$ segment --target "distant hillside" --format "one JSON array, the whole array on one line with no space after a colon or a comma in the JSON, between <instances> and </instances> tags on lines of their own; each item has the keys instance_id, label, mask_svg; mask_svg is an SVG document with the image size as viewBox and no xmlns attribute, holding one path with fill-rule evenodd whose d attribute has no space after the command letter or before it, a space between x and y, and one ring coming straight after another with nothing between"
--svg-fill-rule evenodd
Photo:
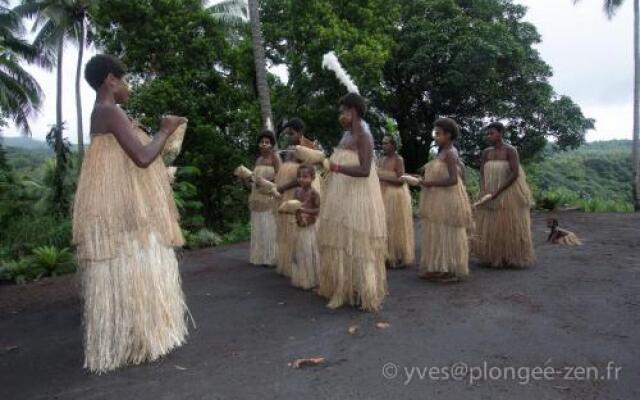
<instances>
[{"instance_id":1,"label":"distant hillside","mask_svg":"<svg viewBox=\"0 0 640 400\"><path fill-rule=\"evenodd\" d=\"M575 150L564 152L551 150L549 155L541 162L526 167L538 192L555 191L573 192L580 199L602 199L625 202L631 202L631 181L632 177L631 140L613 140L588 143Z\"/></svg>"},{"instance_id":2,"label":"distant hillside","mask_svg":"<svg viewBox=\"0 0 640 400\"><path fill-rule=\"evenodd\" d=\"M22 136L16 137L11 137L3 136L0 141L3 147L10 147L23 149L30 150L44 151L51 152L51 150L47 144L43 141L37 140L27 137Z\"/></svg>"}]
</instances>

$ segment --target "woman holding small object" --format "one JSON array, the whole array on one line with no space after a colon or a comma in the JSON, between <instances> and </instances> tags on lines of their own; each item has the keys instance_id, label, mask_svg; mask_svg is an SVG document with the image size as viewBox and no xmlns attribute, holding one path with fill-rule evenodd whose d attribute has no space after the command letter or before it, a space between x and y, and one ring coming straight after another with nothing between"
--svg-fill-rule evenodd
<instances>
[{"instance_id":1,"label":"woman holding small object","mask_svg":"<svg viewBox=\"0 0 640 400\"><path fill-rule=\"evenodd\" d=\"M392 136L388 135L383 138L382 144L384 156L380 161L378 172L385 209L388 241L387 265L391 268L409 267L415 260L413 217L410 192L407 185L400 179L404 173L404 161L397 151L397 142Z\"/></svg>"},{"instance_id":2,"label":"woman holding small object","mask_svg":"<svg viewBox=\"0 0 640 400\"><path fill-rule=\"evenodd\" d=\"M174 201L167 170L160 156L173 132L187 121L183 117L167 116L162 119L159 131L151 138L137 125L132 123L119 105L127 101L129 94L128 86L124 79L125 67L117 58L98 54L86 64L85 79L96 92L96 100L91 116L91 142L82 166L74 202L73 219L73 239L81 272L84 303L84 322L85 368L100 374L127 365L156 360L184 343L187 335L187 308L181 286L178 262L173 248L182 246L184 241L178 221L179 215Z\"/></svg>"},{"instance_id":3,"label":"woman holding small object","mask_svg":"<svg viewBox=\"0 0 640 400\"><path fill-rule=\"evenodd\" d=\"M278 202L273 195L269 193L265 185L269 182L273 182L279 170L281 162L279 157L274 151L275 137L271 131L265 130L258 135L257 141L259 152L252 175L246 179L251 185L251 193L249 199L249 207L251 214L250 264L261 266L275 266L277 250L275 208Z\"/></svg>"},{"instance_id":4,"label":"woman holding small object","mask_svg":"<svg viewBox=\"0 0 640 400\"><path fill-rule=\"evenodd\" d=\"M466 190L460 175L457 149L453 145L459 134L459 129L454 120L447 118L440 118L434 124L435 140L438 146L438 158L426 164L420 203L420 213L422 221L422 236L421 259L419 275L426 279L448 282L455 282L468 275L469 248L467 231L472 225L472 211Z\"/></svg>"}]
</instances>

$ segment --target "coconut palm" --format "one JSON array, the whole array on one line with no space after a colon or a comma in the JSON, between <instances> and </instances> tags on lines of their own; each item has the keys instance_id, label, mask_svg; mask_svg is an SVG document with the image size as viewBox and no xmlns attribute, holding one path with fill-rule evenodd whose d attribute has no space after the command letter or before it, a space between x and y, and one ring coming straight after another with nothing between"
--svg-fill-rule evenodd
<instances>
[{"instance_id":1,"label":"coconut palm","mask_svg":"<svg viewBox=\"0 0 640 400\"><path fill-rule=\"evenodd\" d=\"M22 0L21 4L13 9L18 15L28 18L34 18L33 29L37 34L33 44L45 54L51 57L55 57L57 68L56 125L60 137L56 141L62 142L62 127L63 123L62 108L62 70L65 41L69 40L78 46L78 56L75 87L76 97L78 146L81 159L84 151L82 116L82 111L80 93L81 73L84 50L87 40L91 37L87 34L88 10L89 0Z\"/></svg>"},{"instance_id":2,"label":"coconut palm","mask_svg":"<svg viewBox=\"0 0 640 400\"><path fill-rule=\"evenodd\" d=\"M634 62L635 66L634 79L634 103L633 112L634 114L632 154L633 182L632 181L634 208L636 211L640 211L640 160L639 156L640 136L640 41L640 0L633 0L634 4ZM621 7L625 0L604 0L603 5L604 11L609 19L613 18L620 7ZM581 0L574 0L575 4Z\"/></svg>"},{"instance_id":3,"label":"coconut palm","mask_svg":"<svg viewBox=\"0 0 640 400\"><path fill-rule=\"evenodd\" d=\"M258 0L223 0L213 5L209 9L214 17L227 25L236 26L244 24L248 21L251 29L252 44L256 74L256 83L261 113L262 122L264 128L273 130L273 122L270 98L270 93L267 78L266 62L259 11Z\"/></svg>"},{"instance_id":4,"label":"coconut palm","mask_svg":"<svg viewBox=\"0 0 640 400\"><path fill-rule=\"evenodd\" d=\"M51 65L50 60L20 36L25 32L20 16L7 7L8 3L6 0L0 0L0 111L1 116L11 119L25 134L30 135L31 131L28 120L41 106L42 91L36 80L20 65L22 62L35 63L46 67Z\"/></svg>"}]
</instances>

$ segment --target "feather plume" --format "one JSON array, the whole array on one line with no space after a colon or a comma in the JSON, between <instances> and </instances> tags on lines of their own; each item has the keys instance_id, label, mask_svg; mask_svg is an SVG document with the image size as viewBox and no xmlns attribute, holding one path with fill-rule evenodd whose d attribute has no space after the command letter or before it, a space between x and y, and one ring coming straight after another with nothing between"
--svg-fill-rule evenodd
<instances>
[{"instance_id":1,"label":"feather plume","mask_svg":"<svg viewBox=\"0 0 640 400\"><path fill-rule=\"evenodd\" d=\"M334 51L330 51L323 56L322 67L326 69L330 70L334 72L341 83L347 88L348 92L353 93L360 94L358 88L348 73L344 69L340 63Z\"/></svg>"}]
</instances>

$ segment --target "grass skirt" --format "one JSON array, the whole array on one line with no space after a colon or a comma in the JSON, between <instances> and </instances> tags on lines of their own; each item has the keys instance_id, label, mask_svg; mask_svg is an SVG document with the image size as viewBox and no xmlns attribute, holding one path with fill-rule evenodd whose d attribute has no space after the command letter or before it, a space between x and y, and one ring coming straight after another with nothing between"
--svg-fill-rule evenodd
<instances>
[{"instance_id":1,"label":"grass skirt","mask_svg":"<svg viewBox=\"0 0 640 400\"><path fill-rule=\"evenodd\" d=\"M249 207L251 211L251 231L250 254L250 263L254 265L275 265L276 259L276 230L275 209L277 202L272 196L263 194L258 189L254 182L249 199ZM254 168L254 177L259 178L264 178L270 181L274 179L275 172L273 166L267 166L259 165Z\"/></svg>"},{"instance_id":2,"label":"grass skirt","mask_svg":"<svg viewBox=\"0 0 640 400\"><path fill-rule=\"evenodd\" d=\"M295 216L291 214L276 213L277 231L276 272L287 277L291 277L293 255L296 243L297 226ZM299 163L288 161L281 166L276 177L276 184L280 186L284 185L296 179ZM295 188L283 193L279 204L294 199Z\"/></svg>"},{"instance_id":3,"label":"grass skirt","mask_svg":"<svg viewBox=\"0 0 640 400\"><path fill-rule=\"evenodd\" d=\"M292 271L291 280L292 285L304 289L310 289L318 285L318 279L317 278L319 266L319 256L316 238L316 226L313 225L305 227L299 227Z\"/></svg>"},{"instance_id":4,"label":"grass skirt","mask_svg":"<svg viewBox=\"0 0 640 400\"><path fill-rule=\"evenodd\" d=\"M406 184L401 186L395 186L387 184L383 184L381 189L385 208L388 242L387 259L391 267L398 267L407 266L413 264L415 260L413 216L409 190Z\"/></svg>"},{"instance_id":5,"label":"grass skirt","mask_svg":"<svg viewBox=\"0 0 640 400\"><path fill-rule=\"evenodd\" d=\"M179 215L175 204L167 170L160 157L146 168L138 168L125 153L113 135L106 134L93 137L83 163L74 200L73 219L73 240L80 269L84 302L85 352L85 367L98 373L112 370L126 365L155 360L184 343L187 332L185 317L187 309L181 288L177 260L172 248L185 243L177 220ZM134 129L138 139L143 144L148 144L151 139L139 129Z\"/></svg>"},{"instance_id":6,"label":"grass skirt","mask_svg":"<svg viewBox=\"0 0 640 400\"><path fill-rule=\"evenodd\" d=\"M378 177L373 164L370 175L366 178L356 178L337 173L328 174L323 195L323 201L318 224L318 243L320 255L319 294L329 299L329 307L334 308L347 304L360 306L363 310L374 311L379 310L386 294L386 277L385 262L387 246L385 214ZM355 165L359 163L357 153L343 149L336 149L330 160L341 165Z\"/></svg>"},{"instance_id":7,"label":"grass skirt","mask_svg":"<svg viewBox=\"0 0 640 400\"><path fill-rule=\"evenodd\" d=\"M276 224L274 211L262 211L264 212L251 211L251 231L250 254L250 263L254 265L275 265L277 244L276 243Z\"/></svg>"},{"instance_id":8,"label":"grass skirt","mask_svg":"<svg viewBox=\"0 0 640 400\"><path fill-rule=\"evenodd\" d=\"M421 256L419 275L424 275L431 272L446 272L459 276L468 276L469 244L467 231L472 225L472 214L470 202L463 181L459 179L457 185L446 187L433 187L422 190L421 197L420 214L422 219ZM446 163L437 159L427 164L425 168L425 179L430 181L447 179L449 175Z\"/></svg>"},{"instance_id":9,"label":"grass skirt","mask_svg":"<svg viewBox=\"0 0 640 400\"><path fill-rule=\"evenodd\" d=\"M423 276L428 273L435 272L446 272L451 273L457 276L467 276L469 273L468 262L469 264L469 243L466 228L450 226L444 224L432 223L424 219L422 221L422 238L421 257L419 275Z\"/></svg>"},{"instance_id":10,"label":"grass skirt","mask_svg":"<svg viewBox=\"0 0 640 400\"><path fill-rule=\"evenodd\" d=\"M186 313L187 309L181 287L178 263L173 249L159 243L156 234L151 234L144 246L133 236L126 237L125 245L114 259L99 261L80 261L84 301L85 353L84 366L93 372L103 373L130 364L134 365L155 360L183 344L187 335Z\"/></svg>"},{"instance_id":11,"label":"grass skirt","mask_svg":"<svg viewBox=\"0 0 640 400\"><path fill-rule=\"evenodd\" d=\"M531 233L530 212L533 202L531 194L526 182L525 172L521 169L516 181L497 198L486 203L476 209L476 238L473 242L473 252L482 264L494 267L526 267L534 264L535 258ZM500 160L487 161L484 166L485 190L491 192L497 190L507 178L510 172L509 162Z\"/></svg>"}]
</instances>

